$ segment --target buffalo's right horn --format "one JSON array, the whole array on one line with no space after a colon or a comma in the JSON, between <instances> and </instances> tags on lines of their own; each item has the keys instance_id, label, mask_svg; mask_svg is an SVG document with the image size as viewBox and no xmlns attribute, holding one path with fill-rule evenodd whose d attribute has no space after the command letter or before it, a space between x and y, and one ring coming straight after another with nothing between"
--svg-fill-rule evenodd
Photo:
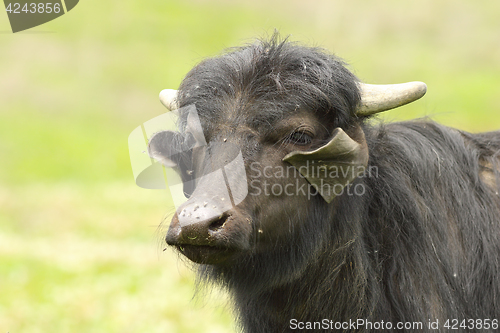
<instances>
[{"instance_id":1,"label":"buffalo's right horn","mask_svg":"<svg viewBox=\"0 0 500 333\"><path fill-rule=\"evenodd\" d=\"M170 111L174 110L178 108L177 97L177 90L171 89L165 89L160 92L159 97L162 104Z\"/></svg>"},{"instance_id":2,"label":"buffalo's right horn","mask_svg":"<svg viewBox=\"0 0 500 333\"><path fill-rule=\"evenodd\" d=\"M425 83L421 82L407 82L409 83L381 85L376 85L361 83L358 84L361 94L361 102L356 111L357 116L368 116L380 112L392 109L412 102L422 97L426 93L427 87Z\"/></svg>"}]
</instances>

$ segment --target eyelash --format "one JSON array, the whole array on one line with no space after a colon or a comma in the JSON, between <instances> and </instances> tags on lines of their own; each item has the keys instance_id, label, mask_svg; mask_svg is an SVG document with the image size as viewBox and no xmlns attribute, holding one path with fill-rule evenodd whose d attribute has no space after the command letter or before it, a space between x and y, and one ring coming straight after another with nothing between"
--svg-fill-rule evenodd
<instances>
[{"instance_id":1,"label":"eyelash","mask_svg":"<svg viewBox=\"0 0 500 333\"><path fill-rule=\"evenodd\" d=\"M305 132L295 132L291 134L288 136L287 141L291 142L297 145L307 145L311 143L312 141L312 136L309 134Z\"/></svg>"}]
</instances>

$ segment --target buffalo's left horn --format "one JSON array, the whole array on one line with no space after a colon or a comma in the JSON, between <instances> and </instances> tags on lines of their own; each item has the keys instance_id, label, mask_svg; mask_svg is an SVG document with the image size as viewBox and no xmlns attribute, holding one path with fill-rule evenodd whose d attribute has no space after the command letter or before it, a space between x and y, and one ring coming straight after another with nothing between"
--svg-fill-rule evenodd
<instances>
[{"instance_id":1,"label":"buffalo's left horn","mask_svg":"<svg viewBox=\"0 0 500 333\"><path fill-rule=\"evenodd\" d=\"M169 111L174 110L178 108L177 97L177 90L171 89L165 89L160 92L159 97L161 102Z\"/></svg>"},{"instance_id":2,"label":"buffalo's left horn","mask_svg":"<svg viewBox=\"0 0 500 333\"><path fill-rule=\"evenodd\" d=\"M422 82L407 82L409 83L381 85L376 85L361 83L358 84L361 94L361 102L356 111L356 114L360 116L366 116L398 107L412 102L424 96L427 90L426 84Z\"/></svg>"}]
</instances>

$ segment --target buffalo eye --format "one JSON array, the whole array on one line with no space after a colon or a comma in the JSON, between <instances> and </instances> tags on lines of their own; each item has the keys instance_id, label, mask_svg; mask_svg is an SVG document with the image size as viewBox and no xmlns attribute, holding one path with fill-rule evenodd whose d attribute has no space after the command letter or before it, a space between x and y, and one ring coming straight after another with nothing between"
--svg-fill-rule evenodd
<instances>
[{"instance_id":1,"label":"buffalo eye","mask_svg":"<svg viewBox=\"0 0 500 333\"><path fill-rule=\"evenodd\" d=\"M287 141L297 145L307 145L311 143L312 141L312 135L308 133L301 131L297 131L288 136Z\"/></svg>"}]
</instances>

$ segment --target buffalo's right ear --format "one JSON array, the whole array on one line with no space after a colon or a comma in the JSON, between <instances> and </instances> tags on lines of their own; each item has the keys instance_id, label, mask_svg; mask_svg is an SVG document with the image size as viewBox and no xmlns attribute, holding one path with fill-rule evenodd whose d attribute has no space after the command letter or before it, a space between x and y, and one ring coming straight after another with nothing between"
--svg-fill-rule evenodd
<instances>
[{"instance_id":1,"label":"buffalo's right ear","mask_svg":"<svg viewBox=\"0 0 500 333\"><path fill-rule=\"evenodd\" d=\"M181 133L170 131L163 131L156 133L149 139L148 150L149 156L162 164L167 167L175 167L180 165L178 164L182 161L182 157L184 142L184 138Z\"/></svg>"},{"instance_id":2,"label":"buffalo's right ear","mask_svg":"<svg viewBox=\"0 0 500 333\"><path fill-rule=\"evenodd\" d=\"M195 141L191 134L184 135L178 132L168 131L162 131L153 135L149 140L148 149L149 156L157 161L166 167L174 168L181 177L184 184L184 191L187 197L194 190L192 181L194 176L193 173L192 152Z\"/></svg>"}]
</instances>

